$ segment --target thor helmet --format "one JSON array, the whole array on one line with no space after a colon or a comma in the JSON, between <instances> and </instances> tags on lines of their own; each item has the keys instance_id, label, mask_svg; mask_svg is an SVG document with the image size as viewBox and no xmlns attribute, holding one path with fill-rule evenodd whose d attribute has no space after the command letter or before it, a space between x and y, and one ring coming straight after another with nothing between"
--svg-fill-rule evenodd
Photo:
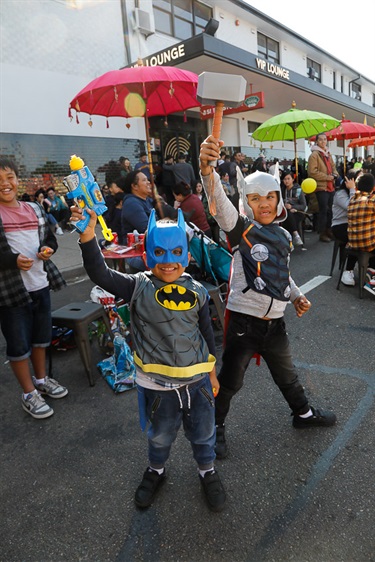
<instances>
[{"instance_id":1,"label":"thor helmet","mask_svg":"<svg viewBox=\"0 0 375 562\"><path fill-rule=\"evenodd\" d=\"M247 195L254 193L257 193L261 196L266 196L269 192L274 191L276 192L278 197L277 214L274 222L281 222L285 220L287 216L287 212L283 200L280 187L279 167L276 163L274 175L264 172L257 171L249 175L244 178L238 166L237 169L237 182L240 198L244 212L252 221L254 218L253 212L247 200Z\"/></svg>"},{"instance_id":2,"label":"thor helmet","mask_svg":"<svg viewBox=\"0 0 375 562\"><path fill-rule=\"evenodd\" d=\"M173 221L156 221L156 214L154 208L150 215L145 239L146 243L146 252L147 264L152 270L157 264L166 263L180 263L183 267L187 267L189 262L188 253L188 243L184 217L181 209L178 209L178 219L177 223ZM181 250L181 253L178 251L176 256L176 250Z\"/></svg>"}]
</instances>

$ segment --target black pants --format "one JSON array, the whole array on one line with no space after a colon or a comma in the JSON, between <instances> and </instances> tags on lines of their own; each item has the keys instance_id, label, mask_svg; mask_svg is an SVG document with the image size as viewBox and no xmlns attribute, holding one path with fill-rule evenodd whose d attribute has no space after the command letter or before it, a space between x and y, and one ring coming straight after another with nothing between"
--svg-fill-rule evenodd
<instances>
[{"instance_id":1,"label":"black pants","mask_svg":"<svg viewBox=\"0 0 375 562\"><path fill-rule=\"evenodd\" d=\"M332 226L332 231L336 239L345 244L347 244L348 240L348 236L347 231L348 225L347 223L343 223L335 226ZM346 267L346 270L353 271L355 265L358 259L354 256L348 256Z\"/></svg>"},{"instance_id":2,"label":"black pants","mask_svg":"<svg viewBox=\"0 0 375 562\"><path fill-rule=\"evenodd\" d=\"M331 228L332 216L332 206L333 202L334 192L322 191L315 191L319 207L318 222L318 231L320 234L324 233L327 229Z\"/></svg>"},{"instance_id":3,"label":"black pants","mask_svg":"<svg viewBox=\"0 0 375 562\"><path fill-rule=\"evenodd\" d=\"M305 214L297 212L294 213L289 210L287 212L287 218L283 222L282 226L291 234L299 229L299 225L303 219Z\"/></svg>"},{"instance_id":4,"label":"black pants","mask_svg":"<svg viewBox=\"0 0 375 562\"><path fill-rule=\"evenodd\" d=\"M222 368L218 377L220 384L220 391L215 401L216 419L216 424L223 424L228 413L231 399L242 388L245 372L254 353L259 353L265 361L275 382L292 410L296 414L302 414L307 412L309 408L307 399L303 388L298 379L298 375L292 362L290 346L283 318L269 321L231 311L226 338L226 344L223 356Z\"/></svg>"}]
</instances>

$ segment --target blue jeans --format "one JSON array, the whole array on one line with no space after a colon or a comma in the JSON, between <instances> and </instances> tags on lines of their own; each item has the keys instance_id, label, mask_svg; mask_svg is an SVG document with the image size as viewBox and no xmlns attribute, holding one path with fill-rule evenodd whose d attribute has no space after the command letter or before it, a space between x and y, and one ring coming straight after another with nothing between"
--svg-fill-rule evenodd
<instances>
[{"instance_id":1,"label":"blue jeans","mask_svg":"<svg viewBox=\"0 0 375 562\"><path fill-rule=\"evenodd\" d=\"M279 388L294 414L302 414L308 411L308 401L305 395L304 390L298 379L298 375L292 361L290 346L283 317L273 320L266 320L231 311L227 331L225 348L222 361L222 366L218 379L220 383L220 391L215 401L216 417L216 424L222 424L229 410L232 397L242 388L245 372L254 353L259 353L264 359L270 371L274 381Z\"/></svg>"},{"instance_id":2,"label":"blue jeans","mask_svg":"<svg viewBox=\"0 0 375 562\"><path fill-rule=\"evenodd\" d=\"M160 391L138 387L138 392L143 392L146 404L146 411L150 426L148 432L148 450L150 465L155 468L163 468L169 456L172 444L175 440L182 422L186 438L190 441L194 458L201 469L211 468L215 459L215 453L214 449L216 437L214 410L214 399L209 376L207 375L196 383L192 383L176 390Z\"/></svg>"},{"instance_id":3,"label":"blue jeans","mask_svg":"<svg viewBox=\"0 0 375 562\"><path fill-rule=\"evenodd\" d=\"M49 286L40 290L29 293L33 303L20 307L0 307L0 323L3 334L7 344L7 356L10 361L20 361L28 358L31 354L31 347L47 347L50 345L52 329L50 291Z\"/></svg>"}]
</instances>

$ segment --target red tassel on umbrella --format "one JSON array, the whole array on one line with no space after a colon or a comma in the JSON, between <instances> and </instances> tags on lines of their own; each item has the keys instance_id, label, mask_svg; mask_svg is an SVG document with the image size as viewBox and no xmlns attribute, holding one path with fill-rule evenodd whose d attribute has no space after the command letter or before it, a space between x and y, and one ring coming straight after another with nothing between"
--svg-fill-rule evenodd
<instances>
[{"instance_id":1,"label":"red tassel on umbrella","mask_svg":"<svg viewBox=\"0 0 375 562\"><path fill-rule=\"evenodd\" d=\"M183 118L183 122L186 123L187 122L187 118L186 111L184 111Z\"/></svg>"},{"instance_id":2,"label":"red tassel on umbrella","mask_svg":"<svg viewBox=\"0 0 375 562\"><path fill-rule=\"evenodd\" d=\"M109 127L108 117L106 120L106 128L110 128Z\"/></svg>"},{"instance_id":3,"label":"red tassel on umbrella","mask_svg":"<svg viewBox=\"0 0 375 562\"><path fill-rule=\"evenodd\" d=\"M78 112L77 114L76 112L76 123L79 124Z\"/></svg>"}]
</instances>

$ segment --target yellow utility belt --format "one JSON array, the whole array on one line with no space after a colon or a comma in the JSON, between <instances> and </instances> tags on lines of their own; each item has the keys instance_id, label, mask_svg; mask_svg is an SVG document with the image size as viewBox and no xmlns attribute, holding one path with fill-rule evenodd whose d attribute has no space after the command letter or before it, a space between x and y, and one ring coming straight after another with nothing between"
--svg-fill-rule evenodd
<instances>
[{"instance_id":1,"label":"yellow utility belt","mask_svg":"<svg viewBox=\"0 0 375 562\"><path fill-rule=\"evenodd\" d=\"M177 378L181 379L185 378L189 378L202 373L210 373L214 367L216 360L214 356L210 354L207 362L195 364L191 366L181 367L171 366L159 364L144 364L138 356L136 352L134 352L134 363L141 368L144 373L153 373L173 378Z\"/></svg>"}]
</instances>

